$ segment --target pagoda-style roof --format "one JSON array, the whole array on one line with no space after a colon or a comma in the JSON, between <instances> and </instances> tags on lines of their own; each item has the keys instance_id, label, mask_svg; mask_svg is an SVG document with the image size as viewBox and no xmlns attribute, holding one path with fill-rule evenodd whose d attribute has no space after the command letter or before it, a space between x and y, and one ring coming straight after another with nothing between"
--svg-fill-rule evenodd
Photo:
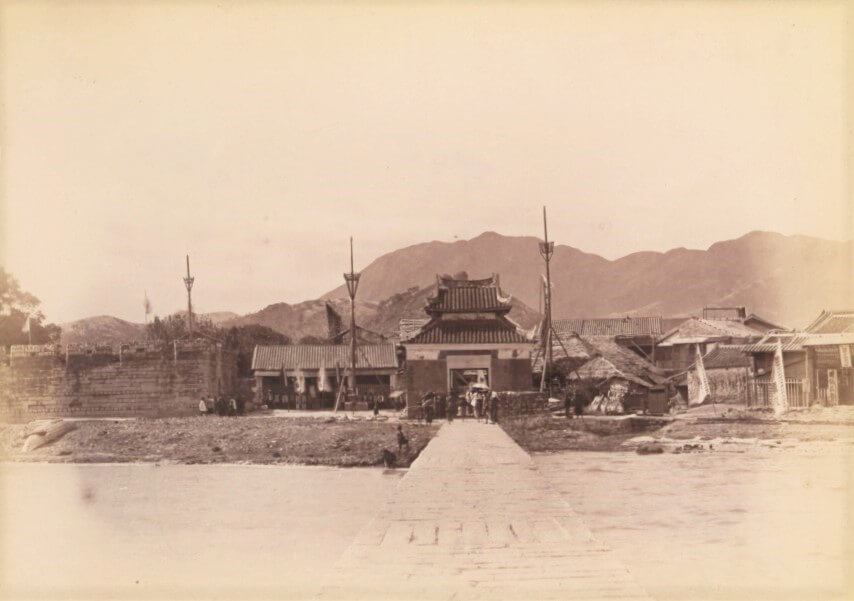
<instances>
[{"instance_id":1,"label":"pagoda-style roof","mask_svg":"<svg viewBox=\"0 0 854 601\"><path fill-rule=\"evenodd\" d=\"M497 275L492 277L478 280L463 280L444 277L437 278L438 287L436 296L429 298L425 310L429 315L434 316L449 313L482 313L507 314L511 309L510 297L503 297L497 282Z\"/></svg>"},{"instance_id":2,"label":"pagoda-style roof","mask_svg":"<svg viewBox=\"0 0 854 601\"><path fill-rule=\"evenodd\" d=\"M408 340L406 344L507 344L532 343L529 339L517 331L516 327L503 318L491 319L461 319L445 320L439 319L431 321L416 335Z\"/></svg>"}]
</instances>

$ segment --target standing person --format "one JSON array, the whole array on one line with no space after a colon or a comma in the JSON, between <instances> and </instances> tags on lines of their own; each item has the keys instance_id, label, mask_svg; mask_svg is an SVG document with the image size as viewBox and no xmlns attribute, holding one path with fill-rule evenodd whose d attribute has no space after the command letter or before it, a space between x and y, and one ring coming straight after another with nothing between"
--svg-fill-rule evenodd
<instances>
[{"instance_id":1,"label":"standing person","mask_svg":"<svg viewBox=\"0 0 854 601\"><path fill-rule=\"evenodd\" d=\"M572 419L571 411L573 407L576 395L575 384L573 381L570 381L565 393L564 405L565 415L566 419Z\"/></svg>"},{"instance_id":2,"label":"standing person","mask_svg":"<svg viewBox=\"0 0 854 601\"><path fill-rule=\"evenodd\" d=\"M200 414L205 416L208 412L204 397L203 396L199 402L198 409Z\"/></svg>"},{"instance_id":3,"label":"standing person","mask_svg":"<svg viewBox=\"0 0 854 601\"><path fill-rule=\"evenodd\" d=\"M479 390L475 392L475 416L478 421L480 421L483 411L483 393Z\"/></svg>"},{"instance_id":4,"label":"standing person","mask_svg":"<svg viewBox=\"0 0 854 601\"><path fill-rule=\"evenodd\" d=\"M398 451L398 455L402 454L402 450L405 446L409 450L408 440L403 431L402 430L402 425L398 424L397 431Z\"/></svg>"},{"instance_id":5,"label":"standing person","mask_svg":"<svg viewBox=\"0 0 854 601\"><path fill-rule=\"evenodd\" d=\"M579 418L583 418L583 414L586 403L586 395L581 393L580 391L575 391L574 406L575 415Z\"/></svg>"},{"instance_id":6,"label":"standing person","mask_svg":"<svg viewBox=\"0 0 854 601\"><path fill-rule=\"evenodd\" d=\"M379 414L379 398L375 397L372 397L373 409L373 414L376 418Z\"/></svg>"},{"instance_id":7,"label":"standing person","mask_svg":"<svg viewBox=\"0 0 854 601\"><path fill-rule=\"evenodd\" d=\"M492 390L490 397L490 402L489 407L490 419L493 424L497 423L498 410L499 398L496 391Z\"/></svg>"},{"instance_id":8,"label":"standing person","mask_svg":"<svg viewBox=\"0 0 854 601\"><path fill-rule=\"evenodd\" d=\"M447 413L447 417L448 423L452 423L457 411L457 401L456 392L452 392L448 400Z\"/></svg>"},{"instance_id":9,"label":"standing person","mask_svg":"<svg viewBox=\"0 0 854 601\"><path fill-rule=\"evenodd\" d=\"M464 401L465 401L463 409L463 417L470 415L473 404L473 399L471 390L466 390L465 397Z\"/></svg>"},{"instance_id":10,"label":"standing person","mask_svg":"<svg viewBox=\"0 0 854 601\"><path fill-rule=\"evenodd\" d=\"M237 413L237 403L235 398L231 397L228 404L228 412L229 416L235 416Z\"/></svg>"},{"instance_id":11,"label":"standing person","mask_svg":"<svg viewBox=\"0 0 854 601\"><path fill-rule=\"evenodd\" d=\"M425 421L428 426L432 424L434 412L434 398L432 397L426 401L424 409Z\"/></svg>"}]
</instances>

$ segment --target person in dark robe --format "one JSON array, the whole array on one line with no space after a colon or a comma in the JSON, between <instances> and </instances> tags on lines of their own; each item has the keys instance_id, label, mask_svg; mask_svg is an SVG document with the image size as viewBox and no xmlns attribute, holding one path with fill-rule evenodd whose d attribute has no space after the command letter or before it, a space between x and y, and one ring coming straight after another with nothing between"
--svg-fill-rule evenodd
<instances>
[{"instance_id":1,"label":"person in dark robe","mask_svg":"<svg viewBox=\"0 0 854 601\"><path fill-rule=\"evenodd\" d=\"M448 400L447 411L446 409L448 423L452 423L457 411L457 399L456 392L452 392Z\"/></svg>"},{"instance_id":2,"label":"person in dark robe","mask_svg":"<svg viewBox=\"0 0 854 601\"><path fill-rule=\"evenodd\" d=\"M497 423L498 410L499 398L496 391L492 390L489 401L489 418L493 424Z\"/></svg>"},{"instance_id":3,"label":"person in dark robe","mask_svg":"<svg viewBox=\"0 0 854 601\"><path fill-rule=\"evenodd\" d=\"M583 418L583 414L587 401L586 395L581 391L575 391L575 397L573 402L574 408L575 416L579 418Z\"/></svg>"},{"instance_id":4,"label":"person in dark robe","mask_svg":"<svg viewBox=\"0 0 854 601\"><path fill-rule=\"evenodd\" d=\"M408 440L404 433L402 429L402 425L398 424L397 430L398 456L402 453L403 448L406 447L409 451L409 445Z\"/></svg>"},{"instance_id":5,"label":"person in dark robe","mask_svg":"<svg viewBox=\"0 0 854 601\"><path fill-rule=\"evenodd\" d=\"M576 387L574 382L570 382L566 390L565 395L564 403L565 417L570 420L572 416L571 412L574 406L575 398L577 395Z\"/></svg>"}]
</instances>

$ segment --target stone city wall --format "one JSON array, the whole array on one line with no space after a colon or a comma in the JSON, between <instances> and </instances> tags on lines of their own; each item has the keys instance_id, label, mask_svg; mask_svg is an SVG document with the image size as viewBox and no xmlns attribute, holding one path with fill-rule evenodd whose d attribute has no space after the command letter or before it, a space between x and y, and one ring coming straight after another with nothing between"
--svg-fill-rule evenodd
<instances>
[{"instance_id":1,"label":"stone city wall","mask_svg":"<svg viewBox=\"0 0 854 601\"><path fill-rule=\"evenodd\" d=\"M197 412L199 399L204 395L233 395L237 386L237 368L236 355L213 342L197 340L163 344L126 344L114 347L107 345L60 345L12 346L10 353L0 356L0 421L27 421L38 418L107 416L112 417L189 415Z\"/></svg>"}]
</instances>

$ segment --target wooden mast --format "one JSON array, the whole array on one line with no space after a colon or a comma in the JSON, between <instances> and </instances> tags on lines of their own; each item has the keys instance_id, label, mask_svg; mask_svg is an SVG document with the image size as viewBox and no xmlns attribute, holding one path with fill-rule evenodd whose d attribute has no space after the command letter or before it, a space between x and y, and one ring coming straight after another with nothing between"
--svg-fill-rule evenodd
<instances>
[{"instance_id":1,"label":"wooden mast","mask_svg":"<svg viewBox=\"0 0 854 601\"><path fill-rule=\"evenodd\" d=\"M543 363L543 367L540 384L540 393L544 390L549 367L552 363L553 359L551 339L552 331L551 300L550 261L554 251L554 242L549 242L547 227L546 207L544 205L543 209L544 241L539 244L540 254L544 258L546 270L546 289L544 295L544 321L541 334ZM551 391L549 380L549 394Z\"/></svg>"},{"instance_id":2,"label":"wooden mast","mask_svg":"<svg viewBox=\"0 0 854 601\"><path fill-rule=\"evenodd\" d=\"M355 299L359 281L360 273L355 273L354 268L353 241L352 235L350 238L350 254L351 268L350 272L343 275L346 283L350 300L350 363L349 386L351 392L356 390L356 333L355 310Z\"/></svg>"},{"instance_id":3,"label":"wooden mast","mask_svg":"<svg viewBox=\"0 0 854 601\"><path fill-rule=\"evenodd\" d=\"M189 339L192 339L193 331L193 317L191 296L191 292L194 281L194 277L191 277L190 270L189 255L186 255L186 264L187 274L184 281L187 290L188 304L187 316L188 332Z\"/></svg>"}]
</instances>

